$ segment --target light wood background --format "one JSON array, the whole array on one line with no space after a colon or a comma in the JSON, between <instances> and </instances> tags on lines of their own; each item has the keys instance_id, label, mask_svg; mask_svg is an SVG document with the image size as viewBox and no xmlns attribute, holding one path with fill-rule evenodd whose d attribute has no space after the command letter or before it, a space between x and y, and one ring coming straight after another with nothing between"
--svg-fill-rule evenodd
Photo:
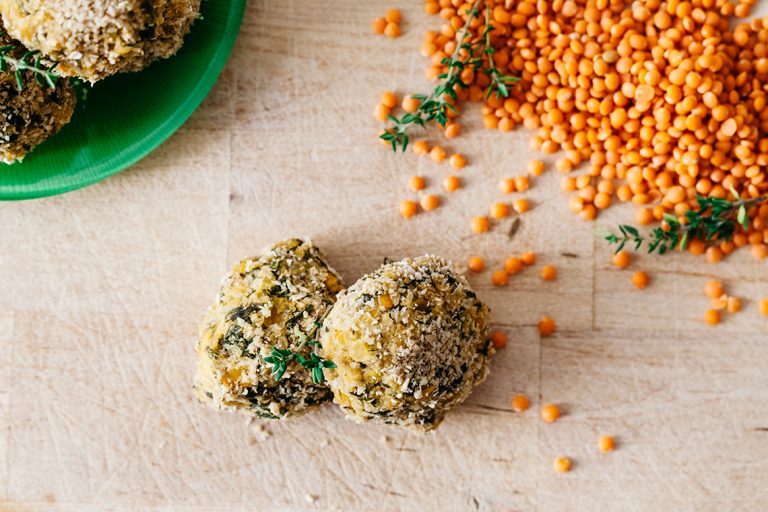
<instances>
[{"instance_id":1,"label":"light wood background","mask_svg":"<svg viewBox=\"0 0 768 512\"><path fill-rule=\"evenodd\" d=\"M569 214L556 171L536 179L529 195L533 205L516 237L508 241L505 224L482 238L469 233L468 220L499 198L496 179L523 173L530 154L524 129L505 135L480 130L476 111L465 116L466 135L449 146L466 153L471 163L461 174L467 186L436 211L404 222L395 211L411 174L423 173L437 193L449 167L391 153L377 143L373 108L383 90L427 91L418 46L424 31L440 22L421 13L421 2L358 0L253 0L232 59L210 97L185 126L149 158L128 171L88 189L45 200L0 204L0 510L548 510L764 510L768 499L768 320L758 314L756 300L768 295L768 270L743 251L717 267L688 256L637 259L634 268L648 270L654 282L642 293L631 286L629 273L611 267L609 249L593 237L593 227ZM497 268L505 256L531 249L561 270L557 282L542 284L535 269L517 275L507 289L492 288L488 272L471 278L481 297L492 306L496 326L510 333L510 345L496 356L490 379L431 436L419 436L389 428L352 425L333 405L285 423L249 423L244 416L212 411L192 399L193 345L198 322L230 264L273 241L295 235L313 238L350 283L383 260L431 252L462 262L477 253ZM701 289L708 278L723 277L730 292L744 297L745 311L713 329L700 320L709 305ZM392 5L404 8L403 37L395 41L369 34L369 21ZM536 410L545 402L561 403L566 415L554 426L541 423ZM555 317L560 330L551 338L540 340L535 325L543 313ZM522 415L510 411L509 399L518 392L531 396L534 408ZM615 435L620 446L613 454L598 454L595 441L603 434ZM554 474L551 461L562 454L576 461L570 475ZM615 208L598 223L608 225L634 218L630 209Z\"/></svg>"}]
</instances>

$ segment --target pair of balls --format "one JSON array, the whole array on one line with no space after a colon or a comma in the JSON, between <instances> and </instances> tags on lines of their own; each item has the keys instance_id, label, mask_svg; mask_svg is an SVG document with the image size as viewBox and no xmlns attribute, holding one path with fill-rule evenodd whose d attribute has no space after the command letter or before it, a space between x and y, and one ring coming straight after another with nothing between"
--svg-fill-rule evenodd
<instances>
[{"instance_id":1,"label":"pair of balls","mask_svg":"<svg viewBox=\"0 0 768 512\"><path fill-rule=\"evenodd\" d=\"M198 362L196 393L200 399L218 408L244 410L260 416L278 419L301 413L313 405L332 399L355 421L399 425L425 431L436 428L449 410L466 399L476 385L485 379L494 348L488 339L489 311L470 288L465 279L441 259L429 256L387 263L343 291L340 279L313 244L293 239L273 245L260 257L241 261L225 279L215 303L208 311L197 346ZM310 360L314 355L316 360L333 362L322 369L324 379L321 383L297 359ZM276 380L274 349L298 355L288 360L280 379Z\"/></svg>"}]
</instances>

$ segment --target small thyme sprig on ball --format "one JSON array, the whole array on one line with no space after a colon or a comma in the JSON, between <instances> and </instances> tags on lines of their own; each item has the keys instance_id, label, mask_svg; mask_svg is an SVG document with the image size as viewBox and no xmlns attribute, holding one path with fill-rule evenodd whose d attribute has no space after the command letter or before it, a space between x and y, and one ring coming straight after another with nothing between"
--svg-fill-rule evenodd
<instances>
[{"instance_id":1,"label":"small thyme sprig on ball","mask_svg":"<svg viewBox=\"0 0 768 512\"><path fill-rule=\"evenodd\" d=\"M414 113L407 113L400 118L388 116L395 125L381 134L380 138L390 143L394 152L400 146L403 152L407 149L409 141L408 130L415 125L425 127L427 123L435 121L444 127L448 124L448 110L458 113L454 103L459 100L455 88L468 89L469 85L461 79L461 72L469 67L475 72L482 71L492 80L486 94L486 100L494 91L498 96L509 97L508 85L518 81L519 77L505 76L495 67L493 59L494 49L491 44L490 33L494 28L490 25L490 11L486 5L485 10L486 26L480 42L467 42L470 25L475 18L479 16L479 6L483 0L477 0L467 12L467 19L458 37L458 44L450 58L446 57L440 62L448 67L448 71L437 76L442 82L428 95L414 95L420 102L419 108ZM484 46L480 56L478 57L476 47L479 43ZM466 50L466 60L462 60L461 51ZM486 56L488 63L487 68L482 55Z\"/></svg>"},{"instance_id":2,"label":"small thyme sprig on ball","mask_svg":"<svg viewBox=\"0 0 768 512\"><path fill-rule=\"evenodd\" d=\"M665 215L663 225L654 229L648 234L641 234L634 226L620 225L618 235L608 231L601 231L597 234L611 245L618 244L617 253L628 244L633 244L636 252L646 243L648 253L664 254L678 247L682 251L686 249L691 240L697 239L705 242L718 241L731 241L738 225L746 232L749 228L748 209L768 201L768 196L762 196L750 199L741 199L737 192L732 189L732 194L737 198L733 201L711 197L697 196L698 211L689 210L685 214L686 222L682 222L676 217L669 214Z\"/></svg>"},{"instance_id":3,"label":"small thyme sprig on ball","mask_svg":"<svg viewBox=\"0 0 768 512\"><path fill-rule=\"evenodd\" d=\"M28 51L19 59L14 58L12 53L20 47L12 44L0 46L0 72L12 71L15 77L18 90L22 91L24 87L24 83L23 76L25 72L32 72L38 84L42 87L46 87L55 88L59 75L54 71L58 63L54 63L51 67L46 67L42 62L42 57L39 51ZM0 31L0 38L5 37L8 33L5 31Z\"/></svg>"},{"instance_id":4,"label":"small thyme sprig on ball","mask_svg":"<svg viewBox=\"0 0 768 512\"><path fill-rule=\"evenodd\" d=\"M322 368L337 368L334 362L320 358L313 351L308 359L304 357L298 352L306 345L317 345L317 342L296 327L295 332L302 340L295 351L273 347L270 356L262 358L265 362L271 365L272 374L276 381L280 381L287 370L288 364L295 360L303 367L312 371L312 376L314 384L321 384L324 378ZM314 332L322 325L316 321Z\"/></svg>"}]
</instances>

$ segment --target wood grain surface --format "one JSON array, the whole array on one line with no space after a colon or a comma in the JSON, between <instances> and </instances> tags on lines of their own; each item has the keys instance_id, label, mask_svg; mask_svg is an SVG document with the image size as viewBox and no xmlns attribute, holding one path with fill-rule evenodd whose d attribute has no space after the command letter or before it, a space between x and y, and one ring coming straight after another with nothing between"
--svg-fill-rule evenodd
<instances>
[{"instance_id":1,"label":"wood grain surface","mask_svg":"<svg viewBox=\"0 0 768 512\"><path fill-rule=\"evenodd\" d=\"M358 0L252 0L233 57L210 97L188 123L155 153L130 170L85 190L39 201L0 204L0 510L413 510L554 511L764 510L768 501L768 320L757 313L757 299L768 296L768 269L741 250L716 267L689 256L639 257L632 268L649 271L653 283L642 293L630 284L631 273L611 266L609 248L593 237L594 227L569 214L556 171L541 176L528 194L533 206L512 241L504 224L485 236L471 235L468 219L501 198L495 187L498 178L522 174L530 154L524 129L506 135L480 129L478 111L468 110L464 135L449 146L466 154L471 164L461 172L466 188L443 199L444 207L405 222L396 214L410 174L423 173L436 193L448 169L409 155L394 155L375 140L380 128L371 113L382 91L419 92L428 88L418 47L424 31L440 24L422 13L421 2ZM514 277L509 288L492 288L489 273L470 277L480 296L492 306L495 326L510 333L510 344L496 356L490 378L432 435L420 436L390 428L353 425L333 405L284 423L250 422L243 415L219 413L197 403L192 396L193 346L199 320L229 265L273 241L295 235L313 238L349 283L389 259L434 252L461 263L478 253L494 268L508 255L531 249L560 270L558 281L542 284L535 268ZM705 281L713 277L723 278L730 292L744 298L744 311L712 329L703 323ZM369 22L393 5L404 9L403 37L395 40L369 35ZM553 426L541 423L537 409L547 402L560 403L566 414ZM553 337L540 339L535 325L544 313L556 318L559 329ZM633 219L633 211L618 207L599 218L600 226ZM524 414L512 413L509 401L517 392L530 396L534 407ZM554 474L551 462L560 454L574 458L574 469L567 475ZM595 443L604 434L615 435L619 447L612 454L599 454Z\"/></svg>"}]
</instances>

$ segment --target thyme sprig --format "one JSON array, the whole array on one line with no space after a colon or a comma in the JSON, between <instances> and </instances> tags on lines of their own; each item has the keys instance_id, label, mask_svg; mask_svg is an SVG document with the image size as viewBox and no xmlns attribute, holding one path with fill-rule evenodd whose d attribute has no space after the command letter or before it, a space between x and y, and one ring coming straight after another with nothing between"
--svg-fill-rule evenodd
<instances>
[{"instance_id":1,"label":"thyme sprig","mask_svg":"<svg viewBox=\"0 0 768 512\"><path fill-rule=\"evenodd\" d=\"M492 45L490 39L490 32L495 29L490 23L490 10L486 5L485 14L485 20L486 24L483 36L485 40L485 47L484 52L487 56L488 64L488 68L482 68L491 80L491 83L486 93L486 101L490 96L494 90L497 96L508 97L509 93L508 85L519 81L519 78L514 76L502 75L500 71L495 65L493 57L495 50Z\"/></svg>"},{"instance_id":2,"label":"thyme sprig","mask_svg":"<svg viewBox=\"0 0 768 512\"><path fill-rule=\"evenodd\" d=\"M303 356L298 352L306 345L317 345L317 342L307 335L302 332L297 326L294 331L302 340L295 351L288 349L281 349L273 346L270 356L262 358L265 362L271 365L272 374L276 381L280 381L286 372L289 364L294 360L303 367L311 371L314 384L322 384L324 377L322 370L324 368L336 368L336 365L332 361L323 359L311 351L309 359ZM315 322L315 333L321 325L319 322Z\"/></svg>"},{"instance_id":3,"label":"thyme sprig","mask_svg":"<svg viewBox=\"0 0 768 512\"><path fill-rule=\"evenodd\" d=\"M394 126L381 134L380 138L390 143L394 152L400 147L403 152L407 149L409 141L408 130L416 125L424 128L426 124L435 121L443 127L447 126L449 110L458 114L455 104L458 100L457 88L465 90L471 85L462 80L461 72L469 68L476 72L481 71L487 74L491 81L486 94L486 100L494 91L498 96L509 97L508 85L519 80L517 77L505 76L495 66L493 59L494 49L491 44L490 33L494 28L490 25L490 10L486 5L485 10L486 28L478 41L468 41L470 25L480 14L479 7L483 0L476 0L467 13L467 20L459 33L457 46L452 55L443 59L441 63L448 68L446 72L439 75L438 79L442 81L429 95L414 95L420 102L419 108L414 113L407 113L399 118L389 116ZM482 50L478 55L478 46L482 46Z\"/></svg>"},{"instance_id":4,"label":"thyme sprig","mask_svg":"<svg viewBox=\"0 0 768 512\"><path fill-rule=\"evenodd\" d=\"M628 244L633 245L636 252L646 244L648 253L664 254L677 248L683 252L692 240L697 239L707 242L716 241L730 241L739 225L746 232L749 228L748 209L768 201L768 195L750 199L741 199L735 190L730 190L736 199L732 201L710 197L697 196L698 210L690 210L685 213L686 222L682 222L676 217L669 214L665 215L663 224L646 234L641 234L635 227L628 225L619 225L619 235L608 231L598 232L598 236L605 239L610 245L618 244L616 252L620 251Z\"/></svg>"},{"instance_id":5,"label":"thyme sprig","mask_svg":"<svg viewBox=\"0 0 768 512\"><path fill-rule=\"evenodd\" d=\"M54 71L58 64L57 62L47 68L42 62L42 57L39 51L28 51L20 58L14 58L13 53L19 48L17 45L9 44L0 47L0 72L13 71L18 90L23 92L24 84L24 73L27 72L33 73L36 81L42 87L46 87L55 88L59 75ZM0 38L6 37L7 32L0 31Z\"/></svg>"}]
</instances>

